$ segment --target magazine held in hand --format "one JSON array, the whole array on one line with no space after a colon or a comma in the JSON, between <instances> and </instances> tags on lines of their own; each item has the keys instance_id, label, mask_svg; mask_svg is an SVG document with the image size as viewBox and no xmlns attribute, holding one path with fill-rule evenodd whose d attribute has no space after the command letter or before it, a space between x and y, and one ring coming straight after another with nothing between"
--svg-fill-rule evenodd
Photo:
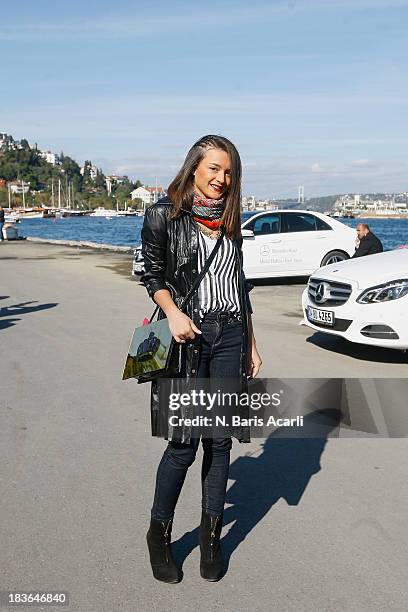
<instances>
[{"instance_id":1,"label":"magazine held in hand","mask_svg":"<svg viewBox=\"0 0 408 612\"><path fill-rule=\"evenodd\" d=\"M180 348L174 340L170 331L167 317L154 321L154 317L159 310L157 305L148 324L136 327L131 341L122 376L122 381L131 378L138 378L140 382L148 382L161 376L175 376L179 374L181 369L181 353ZM203 268L193 284L189 292L180 305L180 310L184 309L191 299L209 268L223 240L224 232L222 232L217 241ZM176 363L173 357L173 352L177 348L179 357Z\"/></svg>"}]
</instances>

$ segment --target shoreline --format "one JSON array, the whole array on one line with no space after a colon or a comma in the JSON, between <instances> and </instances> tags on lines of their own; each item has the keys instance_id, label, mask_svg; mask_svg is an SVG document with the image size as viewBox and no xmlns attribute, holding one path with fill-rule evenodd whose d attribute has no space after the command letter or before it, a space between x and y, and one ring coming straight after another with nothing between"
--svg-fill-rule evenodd
<instances>
[{"instance_id":1,"label":"shoreline","mask_svg":"<svg viewBox=\"0 0 408 612\"><path fill-rule=\"evenodd\" d=\"M356 218L363 219L396 219L400 220L403 219L408 220L408 215L357 215L353 218L358 219Z\"/></svg>"},{"instance_id":2,"label":"shoreline","mask_svg":"<svg viewBox=\"0 0 408 612\"><path fill-rule=\"evenodd\" d=\"M22 239L22 240L36 243L40 243L51 244L59 246L78 247L85 248L122 253L132 253L136 247L128 246L113 245L102 243L96 243L88 241L81 241L57 239L53 239L34 237L29 237L29 236ZM16 241L10 241L13 242L19 242L18 240Z\"/></svg>"}]
</instances>

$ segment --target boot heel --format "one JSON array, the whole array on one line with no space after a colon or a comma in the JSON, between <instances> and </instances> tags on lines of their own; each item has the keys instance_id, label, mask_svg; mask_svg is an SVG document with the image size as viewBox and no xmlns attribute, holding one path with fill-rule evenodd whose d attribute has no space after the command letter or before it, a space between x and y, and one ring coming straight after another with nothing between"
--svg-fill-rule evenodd
<instances>
[{"instance_id":1,"label":"boot heel","mask_svg":"<svg viewBox=\"0 0 408 612\"><path fill-rule=\"evenodd\" d=\"M146 535L146 539L149 551L150 562L154 578L167 583L178 583L181 579L181 573L175 563L171 553L171 542L172 518L165 521L151 518L149 530Z\"/></svg>"},{"instance_id":2,"label":"boot heel","mask_svg":"<svg viewBox=\"0 0 408 612\"><path fill-rule=\"evenodd\" d=\"M224 570L224 565L220 545L220 540L222 525L223 514L214 517L203 511L201 520L199 536L201 558L200 559L200 571L201 577L208 581L218 581L223 576Z\"/></svg>"}]
</instances>

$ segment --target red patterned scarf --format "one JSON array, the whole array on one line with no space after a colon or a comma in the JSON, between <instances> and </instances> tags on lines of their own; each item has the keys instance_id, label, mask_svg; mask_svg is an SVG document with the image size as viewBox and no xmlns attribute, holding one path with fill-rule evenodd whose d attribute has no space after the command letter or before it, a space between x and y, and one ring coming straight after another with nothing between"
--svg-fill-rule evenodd
<instances>
[{"instance_id":1,"label":"red patterned scarf","mask_svg":"<svg viewBox=\"0 0 408 612\"><path fill-rule=\"evenodd\" d=\"M194 192L194 198L191 212L194 220L213 230L220 228L220 220L224 210L225 200L224 198L218 199L205 198L204 196L201 196Z\"/></svg>"}]
</instances>

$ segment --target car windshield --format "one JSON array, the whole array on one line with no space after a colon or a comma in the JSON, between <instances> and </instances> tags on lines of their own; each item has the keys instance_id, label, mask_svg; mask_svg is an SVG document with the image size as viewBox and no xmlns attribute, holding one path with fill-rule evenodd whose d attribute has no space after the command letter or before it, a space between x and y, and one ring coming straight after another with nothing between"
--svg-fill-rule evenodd
<instances>
[{"instance_id":1,"label":"car windshield","mask_svg":"<svg viewBox=\"0 0 408 612\"><path fill-rule=\"evenodd\" d=\"M241 214L241 223L243 223L255 215L260 214L258 213L262 211L257 210L259 211L246 211Z\"/></svg>"}]
</instances>

